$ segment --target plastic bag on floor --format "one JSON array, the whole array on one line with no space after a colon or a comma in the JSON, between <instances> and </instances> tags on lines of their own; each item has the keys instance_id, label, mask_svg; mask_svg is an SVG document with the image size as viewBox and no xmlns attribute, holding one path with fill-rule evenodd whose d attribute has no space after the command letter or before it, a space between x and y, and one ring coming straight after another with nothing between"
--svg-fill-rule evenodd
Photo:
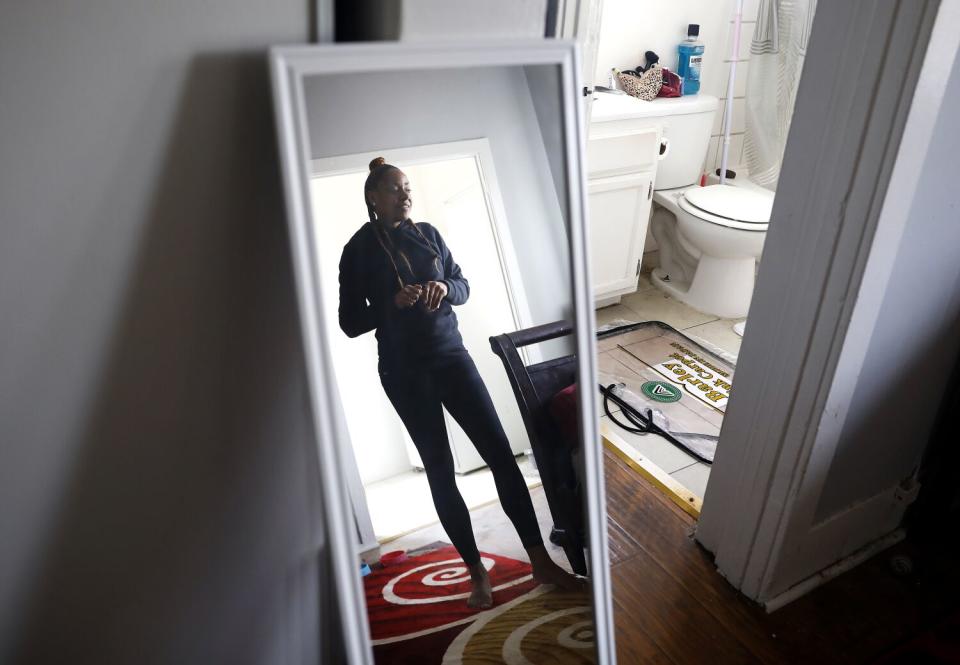
<instances>
[{"instance_id":1,"label":"plastic bag on floor","mask_svg":"<svg viewBox=\"0 0 960 665\"><path fill-rule=\"evenodd\" d=\"M621 399L636 411L649 419L655 427L666 433L684 448L711 464L715 455L718 437L711 434L674 431L667 416L658 408L650 402L642 397L638 390L632 390L633 381L628 378L600 371L598 379L604 387L613 386L612 390L613 394ZM616 420L625 420L631 425L635 425L623 416Z\"/></svg>"}]
</instances>

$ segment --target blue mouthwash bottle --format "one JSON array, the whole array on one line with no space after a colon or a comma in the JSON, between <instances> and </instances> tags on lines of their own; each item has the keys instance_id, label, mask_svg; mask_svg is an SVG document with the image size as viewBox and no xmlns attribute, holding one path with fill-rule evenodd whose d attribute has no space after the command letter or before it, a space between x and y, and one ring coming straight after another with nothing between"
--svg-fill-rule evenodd
<instances>
[{"instance_id":1,"label":"blue mouthwash bottle","mask_svg":"<svg viewBox=\"0 0 960 665\"><path fill-rule=\"evenodd\" d=\"M700 88L700 80L701 66L704 49L704 45L698 41L700 24L688 24L687 38L678 46L679 57L677 73L683 80L682 95L694 95L698 93Z\"/></svg>"}]
</instances>

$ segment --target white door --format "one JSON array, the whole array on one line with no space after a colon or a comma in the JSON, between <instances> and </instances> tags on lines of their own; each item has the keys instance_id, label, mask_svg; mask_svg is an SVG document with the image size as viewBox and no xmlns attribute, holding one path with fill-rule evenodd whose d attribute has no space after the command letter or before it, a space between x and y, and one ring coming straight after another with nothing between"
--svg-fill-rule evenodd
<instances>
[{"instance_id":1,"label":"white door","mask_svg":"<svg viewBox=\"0 0 960 665\"><path fill-rule=\"evenodd\" d=\"M440 163L406 168L411 180L431 181L430 200L426 201L430 216L429 220L440 232L471 286L469 301L455 309L465 346L474 360L492 399L515 454L519 454L531 447L513 391L501 361L491 350L489 340L491 336L514 331L519 328L489 208L482 188L476 160L465 158ZM447 414L447 427L457 472L464 473L484 466L484 462L460 426ZM454 188L444 188L442 183L451 183ZM442 170L444 178L437 177Z\"/></svg>"},{"instance_id":2,"label":"white door","mask_svg":"<svg viewBox=\"0 0 960 665\"><path fill-rule=\"evenodd\" d=\"M592 179L588 182L591 258L595 298L599 300L636 290L652 197L653 175L649 172Z\"/></svg>"},{"instance_id":3,"label":"white door","mask_svg":"<svg viewBox=\"0 0 960 665\"><path fill-rule=\"evenodd\" d=\"M958 194L949 177L958 142L953 128L960 88L960 0L937 3L818 3L803 76L816 75L816 84L800 90L789 136L780 179L733 388L695 537L714 556L718 570L734 586L772 611L903 537L899 521L918 490L915 471L949 377L942 362L956 357L958 300L948 285L958 285ZM854 48L863 56L842 71L833 66L842 53ZM906 53L903 59L884 60L885 53ZM864 7L871 11L870 22L862 21Z\"/></svg>"},{"instance_id":4,"label":"white door","mask_svg":"<svg viewBox=\"0 0 960 665\"><path fill-rule=\"evenodd\" d=\"M360 480L365 485L411 470L403 443L405 431L379 383L377 342L372 332L350 340L340 329L336 310L339 299L339 263L343 248L352 236L366 221L367 215L362 196L365 173L356 172L311 178L311 195L317 215L317 234L320 280L324 302L328 308L325 334L330 345L333 369L336 376L336 386L332 387L338 393Z\"/></svg>"}]
</instances>

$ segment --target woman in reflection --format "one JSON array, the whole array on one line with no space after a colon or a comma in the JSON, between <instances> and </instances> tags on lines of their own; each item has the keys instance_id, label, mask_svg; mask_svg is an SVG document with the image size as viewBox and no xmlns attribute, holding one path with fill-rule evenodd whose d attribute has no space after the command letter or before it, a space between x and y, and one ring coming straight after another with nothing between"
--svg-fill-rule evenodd
<instances>
[{"instance_id":1,"label":"woman in reflection","mask_svg":"<svg viewBox=\"0 0 960 665\"><path fill-rule=\"evenodd\" d=\"M437 230L429 224L412 222L409 217L412 204L410 185L403 172L379 158L372 160L364 191L369 219L345 246L340 263L339 325L350 338L376 329L381 384L420 454L440 522L469 569L473 588L467 604L477 609L492 606L491 586L474 538L469 512L455 483L455 472L441 406L459 423L493 473L500 501L529 555L535 580L569 589L579 588L581 583L551 560L544 546L531 499L491 399L470 355L464 347L453 306L465 303L469 295L469 285Z\"/></svg>"}]
</instances>

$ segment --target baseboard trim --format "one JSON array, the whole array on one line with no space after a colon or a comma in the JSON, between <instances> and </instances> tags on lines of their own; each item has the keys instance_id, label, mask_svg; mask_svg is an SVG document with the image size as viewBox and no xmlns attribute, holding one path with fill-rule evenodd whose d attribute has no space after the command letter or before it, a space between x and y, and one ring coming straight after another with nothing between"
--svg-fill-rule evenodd
<instances>
[{"instance_id":1,"label":"baseboard trim","mask_svg":"<svg viewBox=\"0 0 960 665\"><path fill-rule=\"evenodd\" d=\"M784 591L769 599L761 602L767 613L771 613L783 607L832 579L850 570L879 553L903 540L906 532L902 529L897 529L889 534L870 543L862 548Z\"/></svg>"}]
</instances>

